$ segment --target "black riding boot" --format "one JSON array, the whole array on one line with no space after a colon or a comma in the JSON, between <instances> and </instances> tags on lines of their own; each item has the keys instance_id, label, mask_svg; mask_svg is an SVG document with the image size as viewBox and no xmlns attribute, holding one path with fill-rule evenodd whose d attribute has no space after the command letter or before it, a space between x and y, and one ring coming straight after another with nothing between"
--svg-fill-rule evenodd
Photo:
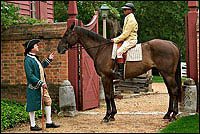
<instances>
[{"instance_id":1,"label":"black riding boot","mask_svg":"<svg viewBox=\"0 0 200 134\"><path fill-rule=\"evenodd\" d=\"M118 63L118 72L113 72L122 79L125 79L123 78L124 76L124 63Z\"/></svg>"}]
</instances>

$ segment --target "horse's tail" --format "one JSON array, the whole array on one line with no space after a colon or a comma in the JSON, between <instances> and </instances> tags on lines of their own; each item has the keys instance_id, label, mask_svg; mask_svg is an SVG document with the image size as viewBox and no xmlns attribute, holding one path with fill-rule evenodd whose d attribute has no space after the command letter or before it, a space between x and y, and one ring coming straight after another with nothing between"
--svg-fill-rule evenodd
<instances>
[{"instance_id":1,"label":"horse's tail","mask_svg":"<svg viewBox=\"0 0 200 134\"><path fill-rule=\"evenodd\" d=\"M183 91L182 87L181 74L181 58L180 49L179 51L179 59L178 64L176 69L175 78L178 88L178 99L179 97L178 101L181 102L182 98Z\"/></svg>"}]
</instances>

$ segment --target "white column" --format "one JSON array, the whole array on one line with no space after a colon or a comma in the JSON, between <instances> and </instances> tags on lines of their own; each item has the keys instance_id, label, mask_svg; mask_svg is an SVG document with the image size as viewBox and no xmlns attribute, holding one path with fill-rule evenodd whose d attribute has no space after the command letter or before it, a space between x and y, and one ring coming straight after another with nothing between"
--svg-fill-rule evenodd
<instances>
[{"instance_id":1,"label":"white column","mask_svg":"<svg viewBox=\"0 0 200 134\"><path fill-rule=\"evenodd\" d=\"M103 37L106 38L106 18L103 18Z\"/></svg>"}]
</instances>

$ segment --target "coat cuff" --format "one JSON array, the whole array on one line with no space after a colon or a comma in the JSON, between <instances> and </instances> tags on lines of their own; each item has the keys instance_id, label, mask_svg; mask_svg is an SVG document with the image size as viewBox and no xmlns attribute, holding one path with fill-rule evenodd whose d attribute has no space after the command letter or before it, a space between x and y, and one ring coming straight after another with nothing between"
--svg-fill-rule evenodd
<instances>
[{"instance_id":1,"label":"coat cuff","mask_svg":"<svg viewBox=\"0 0 200 134\"><path fill-rule=\"evenodd\" d=\"M121 41L117 38L114 38L114 43L117 43Z\"/></svg>"},{"instance_id":2,"label":"coat cuff","mask_svg":"<svg viewBox=\"0 0 200 134\"><path fill-rule=\"evenodd\" d=\"M45 62L46 61L48 64L53 61L52 60L52 59L46 58Z\"/></svg>"},{"instance_id":3,"label":"coat cuff","mask_svg":"<svg viewBox=\"0 0 200 134\"><path fill-rule=\"evenodd\" d=\"M44 82L43 83L40 79L37 84L34 86L31 84L28 85L28 88L33 89L33 90L40 89L42 85Z\"/></svg>"}]
</instances>

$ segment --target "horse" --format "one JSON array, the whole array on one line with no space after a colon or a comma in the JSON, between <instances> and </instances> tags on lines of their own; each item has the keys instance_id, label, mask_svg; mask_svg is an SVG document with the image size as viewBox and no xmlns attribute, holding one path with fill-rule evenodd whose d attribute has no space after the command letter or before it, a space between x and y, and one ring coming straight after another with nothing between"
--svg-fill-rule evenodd
<instances>
[{"instance_id":1,"label":"horse","mask_svg":"<svg viewBox=\"0 0 200 134\"><path fill-rule=\"evenodd\" d=\"M178 104L181 100L182 89L181 86L181 77L180 60L181 58L179 49L175 43L171 41L158 39L155 39L142 43L141 42L142 50L142 61L132 62L126 62L126 70L125 75L126 79L129 78L133 78L144 73L153 68L157 68L160 74L163 78L165 84L168 90L169 96L169 105L167 113L164 115L163 119L169 119L170 122L176 120L178 112ZM115 121L114 117L117 111L114 99L113 80L120 79L111 71L115 66L115 61L111 57L113 47L113 43L108 39L103 38L102 36L86 29L72 24L70 27L68 27L62 38L58 44L57 49L58 53L63 54L68 50L73 48L75 44L80 43L92 59L94 62L95 69L97 73L102 79L104 89L105 99L107 109L106 114L102 121L103 122Z\"/></svg>"}]
</instances>

